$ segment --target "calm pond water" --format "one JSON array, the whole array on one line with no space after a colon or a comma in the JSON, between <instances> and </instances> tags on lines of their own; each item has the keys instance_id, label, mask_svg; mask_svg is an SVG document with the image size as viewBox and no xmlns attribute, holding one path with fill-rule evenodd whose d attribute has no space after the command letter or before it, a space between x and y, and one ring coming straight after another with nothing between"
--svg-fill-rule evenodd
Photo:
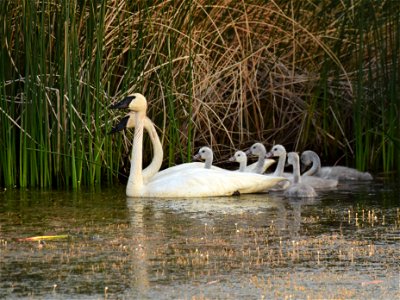
<instances>
[{"instance_id":1,"label":"calm pond water","mask_svg":"<svg viewBox=\"0 0 400 300\"><path fill-rule=\"evenodd\" d=\"M218 299L304 299L329 298L400 299L400 180L377 179L373 182L341 184L338 189L322 193L314 200L289 200L278 194L251 195L221 198L189 199L126 199L123 187L77 192L4 190L0 192L0 298L17 299ZM69 237L43 241L26 241L24 238L44 235L67 235Z\"/></svg>"}]
</instances>

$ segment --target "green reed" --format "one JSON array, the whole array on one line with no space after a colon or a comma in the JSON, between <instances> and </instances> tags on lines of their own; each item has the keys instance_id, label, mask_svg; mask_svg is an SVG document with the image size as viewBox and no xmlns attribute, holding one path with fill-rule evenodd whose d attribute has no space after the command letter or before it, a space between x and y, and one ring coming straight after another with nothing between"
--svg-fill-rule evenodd
<instances>
[{"instance_id":1,"label":"green reed","mask_svg":"<svg viewBox=\"0 0 400 300\"><path fill-rule=\"evenodd\" d=\"M383 170L389 171L395 167L399 159L399 125L396 121L399 111L399 63L398 59L400 51L399 27L399 15L395 13L389 14L390 11L399 11L400 5L390 0L385 5L388 14L382 18L375 7L383 5L377 2L362 1L358 10L357 34L359 47L356 51L358 67L358 77L356 83L356 94L354 115L355 119L355 127L356 163L357 167L364 169L368 163L374 160L379 160Z\"/></svg>"},{"instance_id":2,"label":"green reed","mask_svg":"<svg viewBox=\"0 0 400 300\"><path fill-rule=\"evenodd\" d=\"M107 139L108 149L112 148L104 126L108 117L104 109L108 106L110 99L106 98L103 79L104 59L103 53L105 4L84 11L74 2L59 6L50 2L30 1L15 3L2 7L2 19L6 24L1 57L3 62L1 107L2 111L2 143L1 156L2 184L9 186L18 185L22 187L31 186L69 186L76 188L82 184L89 185L100 184L103 173L107 174L108 179L115 178L118 168L111 158L119 153L111 151L104 166L104 150ZM87 11L89 16L87 20L83 19ZM87 38L87 44L82 44L83 38ZM13 40L12 36L22 37Z\"/></svg>"},{"instance_id":3,"label":"green reed","mask_svg":"<svg viewBox=\"0 0 400 300\"><path fill-rule=\"evenodd\" d=\"M399 83L400 53L398 1L322 1L315 3L308 1L231 1L223 5L216 5L211 1L135 1L72 1L60 3L37 1L0 2L0 43L0 186L73 187L111 183L128 172L132 130L113 136L106 134L125 112L110 112L106 107L130 93L141 91L149 100L149 115L159 128L165 152L165 165L188 161L199 147L206 144L211 145L222 162L238 148L246 147L257 139L269 147L274 143L284 144L290 150L314 149L321 154L323 163L338 163L376 171L400 170L400 124ZM145 138L145 164L152 159L151 143Z\"/></svg>"}]
</instances>

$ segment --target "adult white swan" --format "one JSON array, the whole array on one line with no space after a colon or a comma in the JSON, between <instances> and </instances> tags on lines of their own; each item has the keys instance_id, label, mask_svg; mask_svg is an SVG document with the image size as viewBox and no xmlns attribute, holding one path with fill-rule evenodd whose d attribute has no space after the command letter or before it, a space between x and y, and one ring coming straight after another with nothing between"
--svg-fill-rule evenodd
<instances>
[{"instance_id":1,"label":"adult white swan","mask_svg":"<svg viewBox=\"0 0 400 300\"><path fill-rule=\"evenodd\" d=\"M306 166L312 165L310 169L302 175L311 175L326 179L332 179L341 181L352 180L372 180L373 178L371 174L367 172L362 172L355 169L343 166L321 167L321 163L318 154L311 150L307 150L302 153L301 158L302 163Z\"/></svg>"},{"instance_id":2,"label":"adult white swan","mask_svg":"<svg viewBox=\"0 0 400 300\"><path fill-rule=\"evenodd\" d=\"M179 172L174 172L169 176L163 176L160 178L155 178L156 174L145 183L143 179L142 167L143 135L147 106L147 99L142 95L137 93L130 96L112 107L117 108L128 108L135 113L135 128L131 161L131 167L126 190L127 197L194 197L217 196L225 196L232 195L236 193L254 193L267 190L277 183L286 179L278 176L268 176L252 173L234 172L225 170L221 170L201 168L186 168Z\"/></svg>"}]
</instances>

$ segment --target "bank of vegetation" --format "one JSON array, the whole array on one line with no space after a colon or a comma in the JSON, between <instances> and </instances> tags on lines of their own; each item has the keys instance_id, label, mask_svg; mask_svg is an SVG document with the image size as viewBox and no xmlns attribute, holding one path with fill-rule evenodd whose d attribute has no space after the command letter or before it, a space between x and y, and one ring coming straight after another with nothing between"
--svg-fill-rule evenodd
<instances>
[{"instance_id":1,"label":"bank of vegetation","mask_svg":"<svg viewBox=\"0 0 400 300\"><path fill-rule=\"evenodd\" d=\"M129 130L122 135L111 136L106 134L124 113L108 110L110 104L133 92L142 92L150 102L148 114L157 125L164 147L165 165L188 161L200 145L211 145L220 163L239 148L245 148L255 141L261 141L268 147L275 143L283 144L289 150L313 149L320 154L324 163L338 163L376 172L400 171L400 102L399 55L400 0L323 1L282 0L224 1L126 1L122 0L94 1L28 1L0 1L0 186L74 187L112 182L129 168L128 159L132 134ZM152 151L146 151L145 162L151 159Z\"/></svg>"}]
</instances>

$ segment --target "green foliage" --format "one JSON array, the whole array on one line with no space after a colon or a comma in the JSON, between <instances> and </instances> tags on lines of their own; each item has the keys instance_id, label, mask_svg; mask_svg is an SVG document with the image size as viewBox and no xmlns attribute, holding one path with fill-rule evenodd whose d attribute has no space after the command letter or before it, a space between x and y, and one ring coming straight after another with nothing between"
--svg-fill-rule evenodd
<instances>
[{"instance_id":1,"label":"green foliage","mask_svg":"<svg viewBox=\"0 0 400 300\"><path fill-rule=\"evenodd\" d=\"M212 1L94 1L0 1L0 3L0 167L0 186L69 186L74 188L114 181L120 173L127 173L132 132L110 137L107 132L122 113L108 111L109 104L132 92L142 92L150 100L149 115L159 127L166 154L165 163L170 164L189 161L195 149L206 144L213 146L217 159L224 160L236 149L246 147L256 139L269 146L275 143L282 143L290 150L313 149L320 153L323 161L351 165L361 169L390 171L400 169L400 98L399 94L400 46L400 1L373 1L228 1L221 5ZM152 153L146 150L145 160L150 161ZM145 148L151 147L146 139Z\"/></svg>"}]
</instances>

